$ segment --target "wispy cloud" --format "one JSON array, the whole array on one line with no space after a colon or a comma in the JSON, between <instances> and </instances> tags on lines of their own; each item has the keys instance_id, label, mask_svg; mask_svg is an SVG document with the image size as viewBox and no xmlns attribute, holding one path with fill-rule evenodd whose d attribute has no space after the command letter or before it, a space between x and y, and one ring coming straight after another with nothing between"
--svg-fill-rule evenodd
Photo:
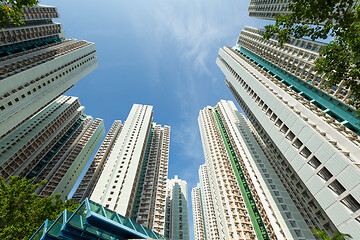
<instances>
[{"instance_id":1,"label":"wispy cloud","mask_svg":"<svg viewBox=\"0 0 360 240\"><path fill-rule=\"evenodd\" d=\"M157 24L155 32L160 36L173 39L178 47L178 52L181 52L181 57L187 61L192 61L197 69L209 74L210 72L207 64L210 55L212 55L213 47L223 40L234 34L233 30L233 26L238 24L239 19L231 19L227 13L234 11L231 5L223 4L223 1L214 1L202 0L192 1L194 0L168 1L159 0L152 3L152 7L150 10L154 15Z\"/></svg>"},{"instance_id":2,"label":"wispy cloud","mask_svg":"<svg viewBox=\"0 0 360 240\"><path fill-rule=\"evenodd\" d=\"M152 1L141 1L131 5L128 14L133 19L132 26L134 31L147 32L148 36L160 44L157 49L150 49L152 53L157 50L161 50L161 43L169 41L169 39L175 43L176 47L172 50L177 52L179 57L186 61L191 61L197 70L210 74L208 65L209 59L215 61L209 57L213 55L213 50L215 46L217 48L229 43L224 42L224 39L229 39L229 36L236 36L240 31L239 25L242 25L242 17L248 17L239 15L240 4L248 4L241 1L235 4L218 0L214 0L210 1L206 0L154 0ZM145 44L148 39L143 39ZM235 37L231 43L235 43Z\"/></svg>"}]
</instances>

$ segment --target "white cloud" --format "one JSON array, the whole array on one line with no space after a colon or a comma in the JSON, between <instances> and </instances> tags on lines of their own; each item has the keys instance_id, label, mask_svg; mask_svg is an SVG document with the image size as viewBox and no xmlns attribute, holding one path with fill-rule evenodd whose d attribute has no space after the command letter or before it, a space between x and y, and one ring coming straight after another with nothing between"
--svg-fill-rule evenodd
<instances>
[{"instance_id":1,"label":"white cloud","mask_svg":"<svg viewBox=\"0 0 360 240\"><path fill-rule=\"evenodd\" d=\"M134 31L138 31L141 34L146 32L148 36L159 44L157 49L148 50L153 53L156 51L160 52L162 42L166 42L169 39L175 43L176 49L171 50L176 51L183 60L191 61L198 70L210 74L208 64L209 60L213 62L214 49L221 47L226 44L234 45L236 38L243 25L242 20L243 16L240 14L240 9L248 4L243 1L235 0L225 2L221 0L154 0L150 1L146 0L142 0L125 7L129 10L126 14L132 19L131 23ZM224 40L230 37L232 42L225 42ZM144 39L145 46L148 39Z\"/></svg>"},{"instance_id":2,"label":"white cloud","mask_svg":"<svg viewBox=\"0 0 360 240\"><path fill-rule=\"evenodd\" d=\"M192 61L197 69L209 74L210 72L206 63L209 62L209 58L213 53L214 47L225 39L234 34L234 25L238 26L240 21L240 17L236 18L232 18L230 12L234 11L233 6L229 4L224 4L223 1L194 0L182 0L168 1L160 0L151 2L152 7L150 10L156 20L157 25L155 31L162 38L170 38L175 41L182 58L188 61Z\"/></svg>"}]
</instances>

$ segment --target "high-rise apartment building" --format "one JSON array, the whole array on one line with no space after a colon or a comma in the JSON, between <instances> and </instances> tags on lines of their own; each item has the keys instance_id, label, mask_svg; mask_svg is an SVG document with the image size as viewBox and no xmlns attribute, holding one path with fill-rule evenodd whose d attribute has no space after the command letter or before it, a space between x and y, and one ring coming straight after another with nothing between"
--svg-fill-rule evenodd
<instances>
[{"instance_id":1,"label":"high-rise apartment building","mask_svg":"<svg viewBox=\"0 0 360 240\"><path fill-rule=\"evenodd\" d=\"M164 236L169 239L175 239L180 240L185 239L190 240L189 231L189 224L188 205L188 201L187 182L183 180L179 179L176 174L174 179L168 179L167 182L166 212Z\"/></svg>"},{"instance_id":2,"label":"high-rise apartment building","mask_svg":"<svg viewBox=\"0 0 360 240\"><path fill-rule=\"evenodd\" d=\"M226 76L226 83L239 104L246 114L257 133L262 145L269 150L269 160L309 227L325 230L331 235L338 231L355 236L360 236L360 140L359 135L360 129L357 124L356 111L345 102L351 97L351 92L339 85L327 90L322 90L321 85L326 81L313 71L313 62L317 57L321 43L312 42L304 39L294 40L280 48L274 39L264 41L260 38L262 30L247 27L241 34L235 47L224 47L220 49L217 60L217 64Z\"/></svg>"},{"instance_id":3,"label":"high-rise apartment building","mask_svg":"<svg viewBox=\"0 0 360 240\"><path fill-rule=\"evenodd\" d=\"M203 197L208 199L208 203L203 205L207 210L205 214L206 220L206 225L210 225L206 229L208 239L250 239L256 236L255 230L251 222L250 215L247 209L242 195L235 191L240 189L226 149L212 107L207 107L201 111L198 118L206 165L201 166L200 185L203 186L207 185L207 190L204 191Z\"/></svg>"},{"instance_id":4,"label":"high-rise apartment building","mask_svg":"<svg viewBox=\"0 0 360 240\"><path fill-rule=\"evenodd\" d=\"M206 165L201 165L199 169L199 177L201 189L200 191L201 193L201 200L203 208L202 207L203 212L205 228L205 233L207 238L212 239L218 239L219 237L219 232L217 215L215 213L215 208L214 201L212 195L212 186L211 186L209 181L209 177Z\"/></svg>"},{"instance_id":5,"label":"high-rise apartment building","mask_svg":"<svg viewBox=\"0 0 360 240\"><path fill-rule=\"evenodd\" d=\"M204 211L206 234L209 239L314 239L312 233L276 174L269 162L267 154L257 142L250 128L250 124L237 110L234 104L230 101L221 101L214 107L207 107L200 112L199 123L205 158L205 164L200 167L199 173L202 204ZM215 235L211 236L213 231Z\"/></svg>"},{"instance_id":6,"label":"high-rise apartment building","mask_svg":"<svg viewBox=\"0 0 360 240\"><path fill-rule=\"evenodd\" d=\"M132 108L129 115L117 137L112 145L105 164L90 197L90 199L120 214L135 220L139 223L163 235L165 225L166 195L166 183L169 154L170 126L161 126L152 122L153 115L152 106L135 104Z\"/></svg>"},{"instance_id":7,"label":"high-rise apartment building","mask_svg":"<svg viewBox=\"0 0 360 240\"><path fill-rule=\"evenodd\" d=\"M84 107L80 105L78 98L74 97L61 96L49 105L26 121L20 126L2 139L0 143L0 175L4 180L11 176L17 176L24 177L30 175L34 178L38 173L47 162L42 159L65 134L72 134L81 123L81 118L86 115L83 114ZM35 167L40 162L44 162L44 165Z\"/></svg>"},{"instance_id":8,"label":"high-rise apartment building","mask_svg":"<svg viewBox=\"0 0 360 240\"><path fill-rule=\"evenodd\" d=\"M120 133L122 128L122 124L120 120L116 120L111 127L95 156L92 162L81 181L76 191L72 197L74 201L82 202L83 200L91 195L107 161L112 148L115 141L118 137Z\"/></svg>"},{"instance_id":9,"label":"high-rise apartment building","mask_svg":"<svg viewBox=\"0 0 360 240\"><path fill-rule=\"evenodd\" d=\"M291 0L270 0L272 1L266 0L250 0L248 11L249 11L249 16L252 17L261 18L259 19L275 20L277 14L281 13L282 14L290 14L291 12L289 9L288 5Z\"/></svg>"},{"instance_id":10,"label":"high-rise apartment building","mask_svg":"<svg viewBox=\"0 0 360 240\"><path fill-rule=\"evenodd\" d=\"M170 136L170 127L165 125L163 127L155 123L151 123L148 139L142 166L140 173L138 185L134 203L132 210L132 219L136 219L137 222L161 234L163 234L165 226L166 200L166 182L168 169Z\"/></svg>"},{"instance_id":11,"label":"high-rise apartment building","mask_svg":"<svg viewBox=\"0 0 360 240\"><path fill-rule=\"evenodd\" d=\"M7 135L31 117L53 101L70 88L80 79L96 68L97 64L95 45L89 42L72 39L65 39L61 24L53 22L53 18L59 17L58 13L56 8L47 6L40 5L30 8L24 8L24 15L22 19L25 23L19 26L11 24L0 30L0 59L2 63L0 67L0 139Z\"/></svg>"},{"instance_id":12,"label":"high-rise apartment building","mask_svg":"<svg viewBox=\"0 0 360 240\"><path fill-rule=\"evenodd\" d=\"M14 176L25 177L29 179L34 178L37 183L44 179L49 180L55 177L55 173L63 166L61 178L67 173L67 179L62 180L58 191L48 191L48 195L58 192L65 192L64 199L69 192L64 189L70 190L74 186L76 179L84 168L100 141L104 133L104 128L102 120L98 119L94 122L91 116L88 116L83 113L84 108L76 97L61 96L34 115L2 139L0 143L0 176L5 180L10 176ZM91 132L96 129L96 137L90 138ZM56 185L50 182L46 185ZM72 154L72 159L67 155Z\"/></svg>"},{"instance_id":13,"label":"high-rise apartment building","mask_svg":"<svg viewBox=\"0 0 360 240\"><path fill-rule=\"evenodd\" d=\"M195 188L193 188L191 193L192 199L193 220L193 224L195 237L195 240L200 240L207 239L206 236L205 228L204 215L202 203L201 198L201 188L199 183Z\"/></svg>"},{"instance_id":14,"label":"high-rise apartment building","mask_svg":"<svg viewBox=\"0 0 360 240\"><path fill-rule=\"evenodd\" d=\"M47 196L59 193L61 194L62 199L66 199L70 193L76 182L99 144L105 133L104 124L102 119L98 119L93 120L92 117L87 117L79 131L72 136L62 149L59 149L58 153L54 157L53 162L47 165L36 179L37 182L44 179L48 180L46 184L36 191L41 196Z\"/></svg>"}]
</instances>

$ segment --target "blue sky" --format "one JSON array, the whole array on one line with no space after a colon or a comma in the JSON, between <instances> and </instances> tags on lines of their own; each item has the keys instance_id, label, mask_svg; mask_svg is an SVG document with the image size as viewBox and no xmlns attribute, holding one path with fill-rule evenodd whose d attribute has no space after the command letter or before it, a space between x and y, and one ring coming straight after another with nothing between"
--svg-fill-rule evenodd
<instances>
[{"instance_id":1,"label":"blue sky","mask_svg":"<svg viewBox=\"0 0 360 240\"><path fill-rule=\"evenodd\" d=\"M200 110L209 105L214 106L221 99L236 101L225 85L224 77L215 62L220 47L234 45L240 32L245 25L260 27L269 22L247 17L248 0L151 0L134 0L130 1L116 0L99 1L89 0L71 0L51 1L41 1L41 4L57 6L61 18L55 21L62 23L67 38L82 39L96 43L99 68L81 80L66 94L79 97L80 101L86 108L85 114L104 119L107 132L114 120L125 120L134 103L154 105L154 121L160 124L171 126L170 155L168 176L172 179L175 174L188 182L191 236L193 240L190 192L198 181L198 167L204 160L197 119Z\"/></svg>"}]
</instances>

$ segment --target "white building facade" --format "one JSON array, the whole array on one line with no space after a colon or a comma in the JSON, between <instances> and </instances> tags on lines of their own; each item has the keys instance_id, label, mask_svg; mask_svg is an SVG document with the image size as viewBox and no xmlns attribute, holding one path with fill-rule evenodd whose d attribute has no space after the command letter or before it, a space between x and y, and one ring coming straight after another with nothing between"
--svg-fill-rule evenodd
<instances>
[{"instance_id":1,"label":"white building facade","mask_svg":"<svg viewBox=\"0 0 360 240\"><path fill-rule=\"evenodd\" d=\"M199 183L195 188L193 188L191 193L192 201L193 222L194 232L195 236L195 240L201 240L206 239L205 225L204 218L204 213L201 198L201 188Z\"/></svg>"},{"instance_id":2,"label":"white building facade","mask_svg":"<svg viewBox=\"0 0 360 240\"><path fill-rule=\"evenodd\" d=\"M48 182L42 186L35 192L44 197L60 193L63 200L66 200L79 177L92 156L104 135L105 131L103 120L98 118L94 120L91 116L86 116L81 127L79 127L77 133L72 136L69 140L57 153L54 157L52 162L47 165L39 175L36 180L37 182L45 179Z\"/></svg>"},{"instance_id":3,"label":"white building facade","mask_svg":"<svg viewBox=\"0 0 360 240\"><path fill-rule=\"evenodd\" d=\"M272 1L266 0L250 0L249 7L248 6L249 15L250 17L254 17L262 19L270 20L274 20L276 19L276 15L280 13L283 14L290 14L291 12L288 5L291 0L270 0Z\"/></svg>"},{"instance_id":4,"label":"white building facade","mask_svg":"<svg viewBox=\"0 0 360 240\"><path fill-rule=\"evenodd\" d=\"M167 179L167 191L166 208L165 231L164 236L167 237L165 238L183 240L181 239L190 240L189 231L189 224L188 203L188 199L187 182L183 180L179 179L177 175L172 179Z\"/></svg>"},{"instance_id":5,"label":"white building facade","mask_svg":"<svg viewBox=\"0 0 360 240\"><path fill-rule=\"evenodd\" d=\"M166 183L169 154L170 126L163 127L152 122L153 115L152 106L134 104L127 119L112 146L105 164L90 197L90 199L108 208L113 210L126 217L134 219L139 223L163 235L165 224L166 192Z\"/></svg>"},{"instance_id":6,"label":"white building facade","mask_svg":"<svg viewBox=\"0 0 360 240\"><path fill-rule=\"evenodd\" d=\"M240 115L232 101L220 101L216 107L208 107L200 112L199 121L200 130L203 142L206 163L200 167L199 171L202 206L207 238L214 239L314 239L312 233L276 174L269 163L268 154L264 152L260 144L256 141L255 136L251 129L251 125L244 117ZM211 238L211 231L219 235ZM223 159L222 165L218 163Z\"/></svg>"},{"instance_id":7,"label":"white building facade","mask_svg":"<svg viewBox=\"0 0 360 240\"><path fill-rule=\"evenodd\" d=\"M205 158L205 165L200 166L200 185L205 188L201 197L205 199L204 207L207 238L211 239L253 239L256 235L255 230L250 219L250 215L246 206L244 199L239 191L240 187L231 163L223 137L218 125L213 107L207 107L200 111L198 120Z\"/></svg>"},{"instance_id":8,"label":"white building facade","mask_svg":"<svg viewBox=\"0 0 360 240\"><path fill-rule=\"evenodd\" d=\"M285 55L283 49L276 52L276 46L270 41L264 42L250 36L254 29L248 28L239 38L238 44L233 48L225 47L220 49L217 64L226 76L226 83L241 107L249 118L264 146L269 149L271 155L270 162L305 220L308 226L327 231L331 235L338 231L355 236L360 236L360 179L359 163L360 151L360 143L358 127L354 115L353 109L342 101L349 93L339 97L339 92L323 92L302 72L289 66L292 71L274 62L284 60L298 64L305 64L295 66L306 71L306 63L312 61L310 56L315 54L314 48L310 51L289 46ZM312 74L310 64L308 75ZM307 43L315 47L315 43ZM278 61L274 57L280 56ZM271 54L273 59L269 60ZM307 61L302 60L306 57Z\"/></svg>"},{"instance_id":9,"label":"white building facade","mask_svg":"<svg viewBox=\"0 0 360 240\"><path fill-rule=\"evenodd\" d=\"M105 138L93 159L91 164L87 170L78 187L73 196L71 197L74 201L81 202L87 197L91 196L95 186L98 181L101 174L108 159L109 153L110 153L114 143L122 129L122 124L120 120L116 120L112 125Z\"/></svg>"}]
</instances>

